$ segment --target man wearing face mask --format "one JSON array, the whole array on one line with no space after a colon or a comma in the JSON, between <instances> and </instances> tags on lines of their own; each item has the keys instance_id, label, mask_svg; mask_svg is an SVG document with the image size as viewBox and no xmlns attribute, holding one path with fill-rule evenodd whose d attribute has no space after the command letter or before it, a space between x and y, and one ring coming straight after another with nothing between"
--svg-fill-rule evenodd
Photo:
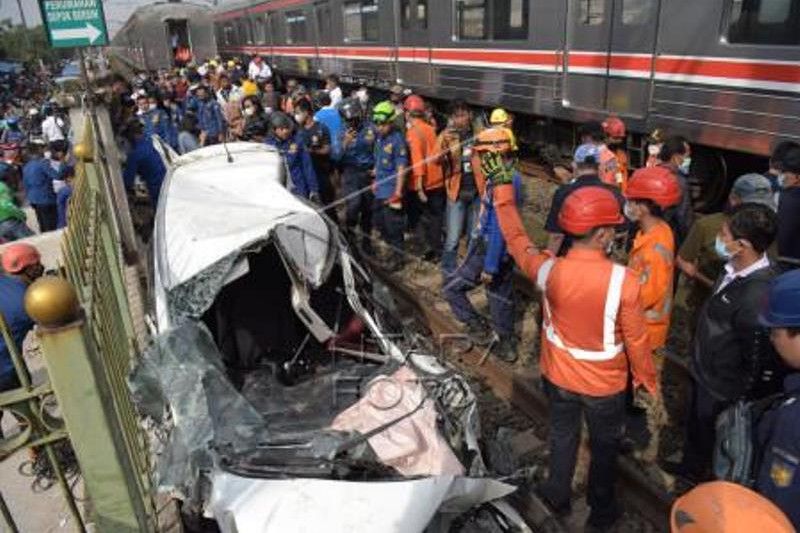
<instances>
[{"instance_id":1,"label":"man wearing face mask","mask_svg":"<svg viewBox=\"0 0 800 533\"><path fill-rule=\"evenodd\" d=\"M765 253L777 234L777 220L774 211L767 206L755 204L744 204L730 210L717 237L715 247L719 256L726 261L724 271L715 283L712 296L705 304L700 315L693 343L691 369L693 390L681 463L663 463L664 471L700 482L709 476L715 437L715 422L719 413L739 399L758 399L779 390L784 371L769 343L767 330L758 320L770 282L777 274Z\"/></svg>"},{"instance_id":2,"label":"man wearing face mask","mask_svg":"<svg viewBox=\"0 0 800 533\"><path fill-rule=\"evenodd\" d=\"M137 96L137 117L143 126L145 135L150 136L155 134L160 136L164 141L169 141L169 120L163 110L159 109L156 97L149 97L145 94L141 94Z\"/></svg>"},{"instance_id":3,"label":"man wearing face mask","mask_svg":"<svg viewBox=\"0 0 800 533\"><path fill-rule=\"evenodd\" d=\"M298 127L298 134L301 139L306 150L310 156L319 187L321 202L326 205L334 201L334 190L330 180L331 166L331 135L326 125L316 120L313 115L311 103L305 99L297 102L294 111L294 117ZM328 215L335 216L335 212L331 211Z\"/></svg>"},{"instance_id":4,"label":"man wearing face mask","mask_svg":"<svg viewBox=\"0 0 800 533\"><path fill-rule=\"evenodd\" d=\"M627 389L631 378L637 399L650 403L658 392L652 357L639 296L640 286L637 274L608 258L606 251L615 238L615 228L624 222L619 202L608 188L597 186L582 187L566 196L558 216L559 227L574 238L574 244L565 257L554 258L551 252L540 252L528 238L515 203L511 173L501 168L486 167L487 182L494 185L494 203L503 236L518 267L542 291L543 309L542 344L540 363L544 388L549 402L549 478L537 491L558 516L570 513L571 487L584 415L589 429L591 460L589 472L587 501L591 509L586 526L600 529L610 528L622 513L614 495L617 456L623 427Z\"/></svg>"},{"instance_id":5,"label":"man wearing face mask","mask_svg":"<svg viewBox=\"0 0 800 533\"><path fill-rule=\"evenodd\" d=\"M778 206L778 264L782 271L800 268L800 146L795 144L787 149L783 157L781 165L782 170L778 180L781 189Z\"/></svg>"},{"instance_id":6,"label":"man wearing face mask","mask_svg":"<svg viewBox=\"0 0 800 533\"><path fill-rule=\"evenodd\" d=\"M352 98L344 99L338 111L344 123L340 136L341 156L339 161L341 176L341 195L345 200L345 228L354 237L355 228L360 227L362 252L371 253L372 247L370 236L372 229L373 193L369 188L371 180L370 173L375 166L375 154L374 149L377 133L375 126L363 119L364 111L360 102Z\"/></svg>"},{"instance_id":7,"label":"man wearing face mask","mask_svg":"<svg viewBox=\"0 0 800 533\"><path fill-rule=\"evenodd\" d=\"M716 279L723 268L725 262L715 251L716 236L720 231L726 217L725 211L699 217L692 226L687 237L679 249L676 262L687 283L688 293L686 297L686 305L690 314L689 320L690 332L695 330L700 309L706 300L713 294L712 290ZM776 209L769 180L758 174L746 174L735 180L728 198L726 212L739 205L747 203L757 203Z\"/></svg>"},{"instance_id":8,"label":"man wearing face mask","mask_svg":"<svg viewBox=\"0 0 800 533\"><path fill-rule=\"evenodd\" d=\"M676 242L676 247L680 247L688 234L693 221L693 213L688 185L688 180L691 164L691 147L683 136L673 136L666 139L661 148L659 155L660 166L664 166L672 171L681 186L682 197L677 207L671 214L668 220L675 236Z\"/></svg>"}]
</instances>

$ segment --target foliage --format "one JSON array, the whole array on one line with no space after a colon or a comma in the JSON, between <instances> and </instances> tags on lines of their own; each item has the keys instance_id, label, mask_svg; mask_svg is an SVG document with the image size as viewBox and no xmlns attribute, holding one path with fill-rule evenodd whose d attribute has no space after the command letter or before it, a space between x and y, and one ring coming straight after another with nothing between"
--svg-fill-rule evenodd
<instances>
[{"instance_id":1,"label":"foliage","mask_svg":"<svg viewBox=\"0 0 800 533\"><path fill-rule=\"evenodd\" d=\"M27 62L42 60L47 63L71 57L72 53L71 49L57 49L51 48L48 42L44 27L40 26L33 28L28 28L18 25L0 32L0 59Z\"/></svg>"}]
</instances>

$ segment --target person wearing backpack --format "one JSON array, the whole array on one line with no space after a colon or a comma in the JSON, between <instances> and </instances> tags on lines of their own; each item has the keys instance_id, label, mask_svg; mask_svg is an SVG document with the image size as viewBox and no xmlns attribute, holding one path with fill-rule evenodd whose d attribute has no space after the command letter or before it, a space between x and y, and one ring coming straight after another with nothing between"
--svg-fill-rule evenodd
<instances>
[{"instance_id":1,"label":"person wearing backpack","mask_svg":"<svg viewBox=\"0 0 800 533\"><path fill-rule=\"evenodd\" d=\"M756 450L756 457L762 458L758 468L755 487L757 491L774 502L786 514L796 529L800 529L800 334L800 271L796 270L784 274L774 280L770 287L767 307L761 317L762 323L770 328L770 339L781 358L793 371L783 381L783 396L775 409L764 416L757 428L757 442L764 443L762 448Z\"/></svg>"},{"instance_id":2,"label":"person wearing backpack","mask_svg":"<svg viewBox=\"0 0 800 533\"><path fill-rule=\"evenodd\" d=\"M775 212L767 206L755 204L743 204L729 211L714 244L717 254L726 261L723 272L714 285L711 296L702 308L694 338L690 368L692 376L692 393L681 463L664 461L662 468L668 473L696 481L709 479L716 437L715 424L720 414L741 399L754 400L766 397L779 389L782 368L767 339L767 328L758 321L770 282L778 273L765 254L778 232Z\"/></svg>"}]
</instances>

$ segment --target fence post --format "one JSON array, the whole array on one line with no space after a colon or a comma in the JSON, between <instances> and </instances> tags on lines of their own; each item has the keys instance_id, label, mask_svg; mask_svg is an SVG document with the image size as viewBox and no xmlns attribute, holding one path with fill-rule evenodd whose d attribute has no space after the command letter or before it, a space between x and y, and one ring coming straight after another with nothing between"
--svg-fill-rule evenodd
<instances>
[{"instance_id":1,"label":"fence post","mask_svg":"<svg viewBox=\"0 0 800 533\"><path fill-rule=\"evenodd\" d=\"M91 499L98 532L133 532L154 530L138 490L136 471L126 450L124 438L115 419L113 396L98 364L102 360L93 353L92 335L79 303L76 291L70 283L61 278L47 276L29 286L25 301L26 310L37 324L37 330L52 386L54 390Z\"/></svg>"}]
</instances>

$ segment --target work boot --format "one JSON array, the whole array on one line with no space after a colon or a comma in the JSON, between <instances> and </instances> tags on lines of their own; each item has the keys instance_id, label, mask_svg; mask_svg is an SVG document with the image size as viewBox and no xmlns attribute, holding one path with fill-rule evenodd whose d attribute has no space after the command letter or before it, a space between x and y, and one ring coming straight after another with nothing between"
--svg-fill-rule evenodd
<instances>
[{"instance_id":1,"label":"work boot","mask_svg":"<svg viewBox=\"0 0 800 533\"><path fill-rule=\"evenodd\" d=\"M501 360L508 363L513 363L518 359L516 338L512 335L500 336L499 341L492 347L492 353L498 357Z\"/></svg>"},{"instance_id":2,"label":"work boot","mask_svg":"<svg viewBox=\"0 0 800 533\"><path fill-rule=\"evenodd\" d=\"M495 337L494 333L489 325L482 319L477 318L466 323L465 330L466 333L474 344L478 346L488 346L491 344Z\"/></svg>"}]
</instances>

